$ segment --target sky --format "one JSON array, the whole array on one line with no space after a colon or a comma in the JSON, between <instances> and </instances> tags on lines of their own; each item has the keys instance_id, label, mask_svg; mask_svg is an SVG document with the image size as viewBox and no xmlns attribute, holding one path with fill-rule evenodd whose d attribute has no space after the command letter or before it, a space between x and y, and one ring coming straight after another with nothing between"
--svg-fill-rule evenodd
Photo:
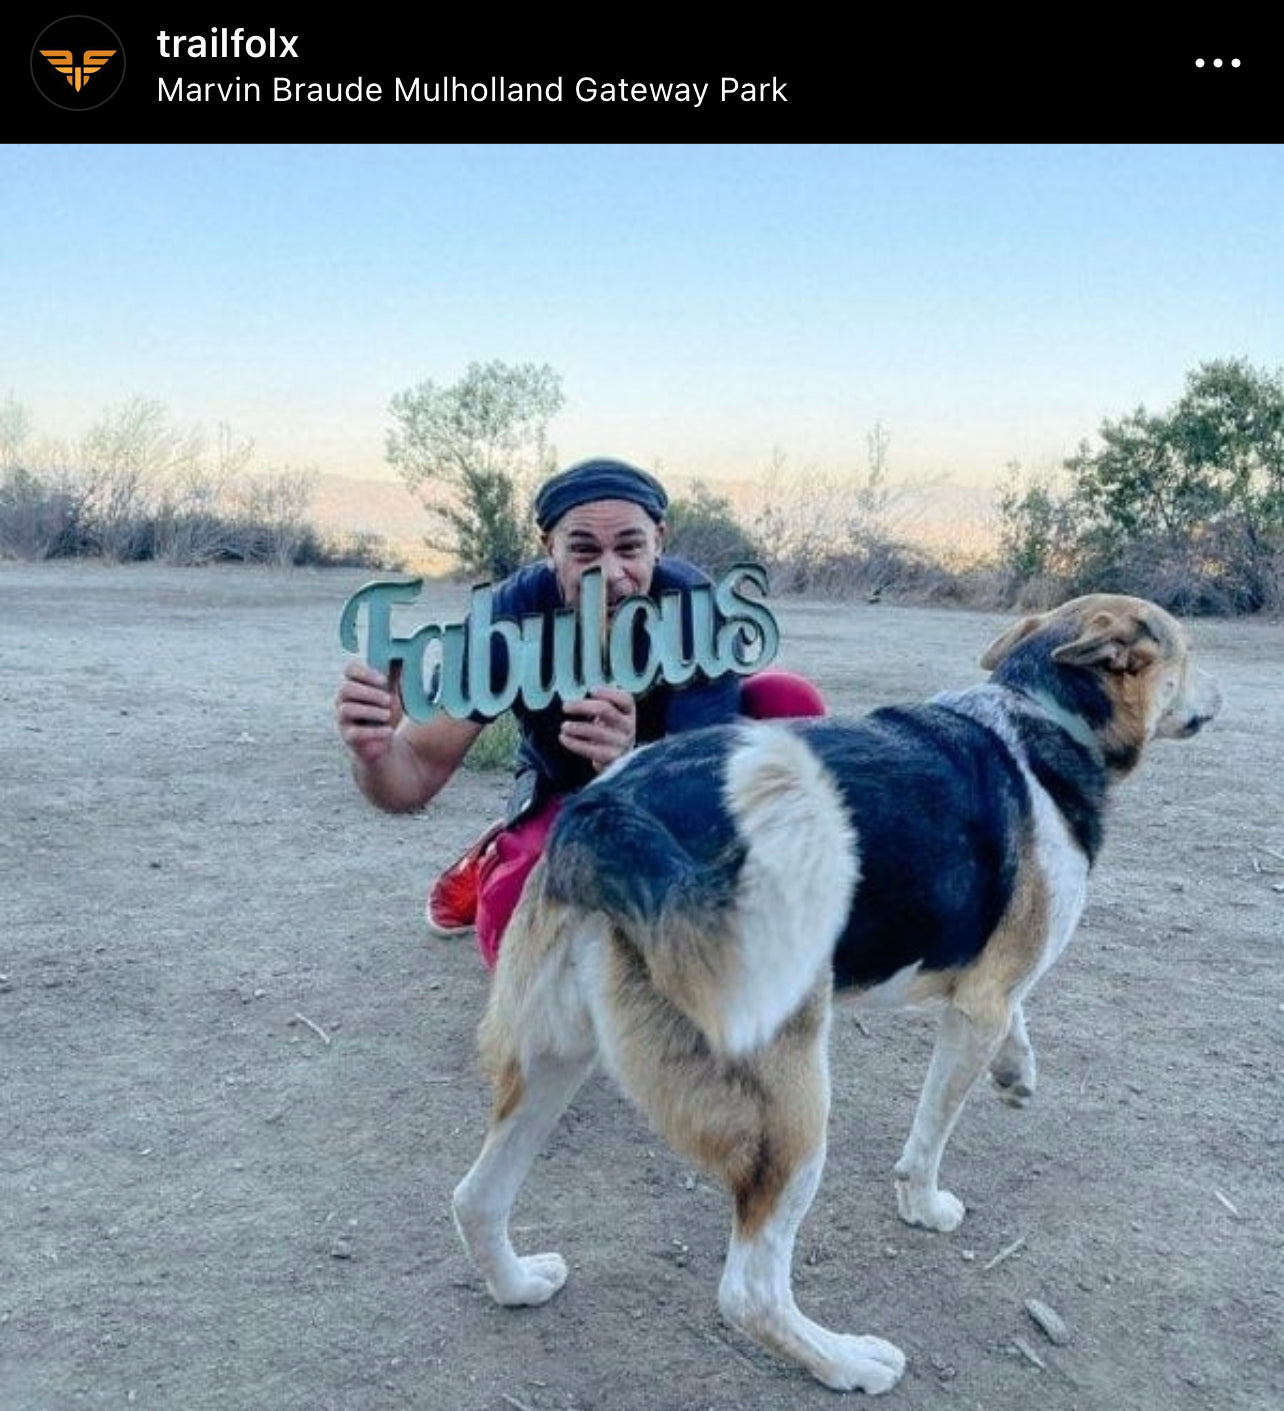
<instances>
[{"instance_id":1,"label":"sky","mask_svg":"<svg viewBox=\"0 0 1284 1411\"><path fill-rule=\"evenodd\" d=\"M1234 356L1273 370L1284 361L1284 144L1184 146L847 145L555 146L6 146L0 152L0 395L23 403L38 435L74 440L106 411L138 395L163 402L178 425L253 437L257 464L384 478L390 397L425 380L450 385L474 362L548 363L562 376L567 405L549 427L560 462L607 453L684 476L756 478L782 453L792 468L860 473L873 427L884 430L891 478L987 483L1013 461L1038 472L1053 468L1108 417L1170 405L1201 361Z\"/></svg>"}]
</instances>

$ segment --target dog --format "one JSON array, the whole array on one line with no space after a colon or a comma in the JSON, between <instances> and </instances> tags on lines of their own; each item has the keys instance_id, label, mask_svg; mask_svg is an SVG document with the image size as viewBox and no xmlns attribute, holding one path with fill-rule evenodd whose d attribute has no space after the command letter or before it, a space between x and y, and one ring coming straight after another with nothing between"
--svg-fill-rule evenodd
<instances>
[{"instance_id":1,"label":"dog","mask_svg":"<svg viewBox=\"0 0 1284 1411\"><path fill-rule=\"evenodd\" d=\"M479 1036L494 1095L490 1127L480 1155L453 1195L456 1228L493 1297L503 1305L540 1305L561 1288L568 1270L559 1254L516 1255L508 1235L509 1211L529 1167L598 1057L673 1148L721 1180L733 1198L733 1227L717 1301L729 1323L837 1390L889 1391L905 1369L902 1351L878 1337L839 1335L803 1316L791 1294L792 1245L822 1176L830 1093L826 1045L834 993L877 1003L939 1003L941 1026L908 1139L894 1170L899 1215L910 1224L949 1232L963 1219L964 1203L937 1183L944 1148L969 1092L987 1068L1002 1097L1020 1106L1033 1094L1037 1072L1021 1005L1076 930L1111 786L1132 772L1152 737L1188 738L1220 710L1219 687L1192 664L1180 624L1153 602L1096 594L1021 620L984 652L987 683L850 721L744 722L679 734L632 753L566 802L508 929Z\"/></svg>"}]
</instances>

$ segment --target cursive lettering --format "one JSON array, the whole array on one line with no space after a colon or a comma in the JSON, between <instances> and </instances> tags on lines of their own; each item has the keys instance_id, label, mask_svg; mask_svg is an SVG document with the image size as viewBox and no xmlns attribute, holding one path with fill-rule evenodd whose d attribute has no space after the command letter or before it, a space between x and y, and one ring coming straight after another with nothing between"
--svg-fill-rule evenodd
<instances>
[{"instance_id":1,"label":"cursive lettering","mask_svg":"<svg viewBox=\"0 0 1284 1411\"><path fill-rule=\"evenodd\" d=\"M759 564L735 564L717 583L661 593L657 599L635 594L617 605L606 641L602 635L605 595L601 570L591 570L581 578L579 606L513 620L493 617L493 586L484 584L470 590L468 618L462 623L423 625L406 637L392 631L392 607L416 602L424 580L371 582L360 589L345 603L340 622L340 641L346 651L360 651L360 623L364 612L366 661L385 676L400 661L403 706L412 719L427 722L442 713L461 719L498 716L520 700L529 710L542 710L555 700L578 701L599 685L611 685L640 696L658 680L683 686L700 673L711 680L729 673L748 675L769 664L779 648L779 626L764 600L768 574ZM501 648L506 667L499 681L492 679L492 663ZM689 610L690 632L684 630L684 613ZM551 633L550 651L545 649L545 632Z\"/></svg>"}]
</instances>

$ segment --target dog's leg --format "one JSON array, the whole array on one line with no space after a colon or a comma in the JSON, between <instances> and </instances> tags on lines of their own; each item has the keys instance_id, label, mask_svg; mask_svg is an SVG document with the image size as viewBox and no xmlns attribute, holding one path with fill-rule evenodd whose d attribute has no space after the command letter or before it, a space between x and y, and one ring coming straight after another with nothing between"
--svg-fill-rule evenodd
<instances>
[{"instance_id":1,"label":"dog's leg","mask_svg":"<svg viewBox=\"0 0 1284 1411\"><path fill-rule=\"evenodd\" d=\"M1023 1107L1035 1092L1037 1071L1035 1056L1029 1037L1022 1006L1018 1003L1013 1008L1012 1017L1007 1034L990 1065L990 1074L1002 1100L1013 1107Z\"/></svg>"},{"instance_id":2,"label":"dog's leg","mask_svg":"<svg viewBox=\"0 0 1284 1411\"><path fill-rule=\"evenodd\" d=\"M737 1057L717 1056L701 1032L653 989L646 972L620 950L610 1014L612 1039L602 1047L620 1082L670 1144L722 1181L734 1200L735 1216L718 1304L728 1322L779 1355L799 1363L829 1387L880 1392L890 1389L902 1374L905 1358L898 1348L875 1337L840 1336L801 1314L791 1291L791 1262L797 1232L814 1196L823 1170L829 1103L828 1047L830 990L827 976L766 1046Z\"/></svg>"},{"instance_id":3,"label":"dog's leg","mask_svg":"<svg viewBox=\"0 0 1284 1411\"><path fill-rule=\"evenodd\" d=\"M492 1125L479 1157L454 1192L454 1220L465 1246L496 1301L505 1305L537 1305L545 1302L560 1290L567 1276L567 1265L558 1253L517 1256L508 1235L509 1213L528 1169L594 1064L593 1053L583 1056L542 1056L529 1064L526 1073L509 1075L512 1089Z\"/></svg>"},{"instance_id":4,"label":"dog's leg","mask_svg":"<svg viewBox=\"0 0 1284 1411\"><path fill-rule=\"evenodd\" d=\"M910 1223L945 1232L955 1229L964 1217L965 1205L955 1195L938 1187L939 1168L944 1149L971 1088L1003 1041L1009 1022L1007 1011L995 1023L977 1019L951 1003L945 1009L926 1080L919 1100L910 1134L895 1169L897 1199L901 1218Z\"/></svg>"},{"instance_id":5,"label":"dog's leg","mask_svg":"<svg viewBox=\"0 0 1284 1411\"><path fill-rule=\"evenodd\" d=\"M721 1175L736 1202L731 1242L719 1289L719 1307L727 1321L778 1354L804 1366L826 1386L841 1390L887 1391L897 1383L905 1367L904 1353L879 1337L837 1334L807 1318L797 1307L791 1287L791 1266L796 1236L822 1178L830 1097L827 1045L830 1015L828 986L815 994L766 1048L743 1063L707 1067L693 1086L705 1115L703 1133L687 1133L708 1163ZM708 1162L708 1155L720 1151L720 1159Z\"/></svg>"},{"instance_id":6,"label":"dog's leg","mask_svg":"<svg viewBox=\"0 0 1284 1411\"><path fill-rule=\"evenodd\" d=\"M858 1389L871 1394L889 1391L899 1380L905 1368L905 1356L896 1346L877 1337L836 1334L806 1317L796 1306L791 1286L791 1262L797 1232L818 1187L825 1157L823 1132L815 1149L798 1165L763 1218L746 1220L742 1213L745 1203L742 1195L719 1291L719 1308L729 1322L779 1355L800 1363L825 1385L842 1391ZM764 1154L771 1149L764 1139Z\"/></svg>"}]
</instances>

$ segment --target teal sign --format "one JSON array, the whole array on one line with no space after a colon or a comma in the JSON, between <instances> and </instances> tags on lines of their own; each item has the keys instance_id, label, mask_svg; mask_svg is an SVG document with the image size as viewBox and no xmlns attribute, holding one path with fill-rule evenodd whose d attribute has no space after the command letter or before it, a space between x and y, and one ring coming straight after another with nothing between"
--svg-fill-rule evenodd
<instances>
[{"instance_id":1,"label":"teal sign","mask_svg":"<svg viewBox=\"0 0 1284 1411\"><path fill-rule=\"evenodd\" d=\"M520 699L529 709L540 710L555 700L576 701L602 685L616 686L638 696L659 680L681 686L700 672L709 678L755 673L774 659L779 645L779 627L761 596L767 591L767 573L759 564L734 565L718 582L650 597L635 594L617 604L606 632L606 597L600 569L583 575L578 606L512 620L492 618L493 587L488 584L472 588L466 622L425 624L406 637L392 634L392 608L416 602L424 580L372 582L359 590L345 603L339 627L343 649L359 653L360 625L364 616L365 658L371 667L391 677L395 663L401 663L401 694L407 715L424 723L443 713L461 719L502 714ZM505 644L508 668L502 681L491 681L492 645L498 640ZM684 601L688 601L692 631L686 644L683 630ZM552 633L550 667L545 665L545 633ZM635 641L646 647L640 666Z\"/></svg>"}]
</instances>

